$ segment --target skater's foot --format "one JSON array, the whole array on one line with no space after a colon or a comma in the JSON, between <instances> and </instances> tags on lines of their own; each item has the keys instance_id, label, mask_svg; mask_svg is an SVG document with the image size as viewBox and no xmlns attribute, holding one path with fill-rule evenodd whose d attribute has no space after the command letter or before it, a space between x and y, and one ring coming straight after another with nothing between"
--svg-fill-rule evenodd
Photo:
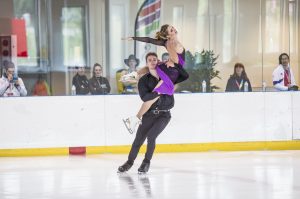
<instances>
[{"instance_id":1,"label":"skater's foot","mask_svg":"<svg viewBox=\"0 0 300 199\"><path fill-rule=\"evenodd\" d=\"M134 162L126 161L123 165L118 168L118 172L121 173L128 171L131 167L132 167L133 163Z\"/></svg>"},{"instance_id":2,"label":"skater's foot","mask_svg":"<svg viewBox=\"0 0 300 199\"><path fill-rule=\"evenodd\" d=\"M132 117L131 117L123 119L123 121L126 127L129 132L129 133L133 134L136 133L137 130L139 125L141 124L141 119L137 118L139 117L134 116Z\"/></svg>"},{"instance_id":3,"label":"skater's foot","mask_svg":"<svg viewBox=\"0 0 300 199\"><path fill-rule=\"evenodd\" d=\"M141 165L138 169L138 173L140 174L144 174L148 172L150 166L150 162L147 162L143 161Z\"/></svg>"}]
</instances>

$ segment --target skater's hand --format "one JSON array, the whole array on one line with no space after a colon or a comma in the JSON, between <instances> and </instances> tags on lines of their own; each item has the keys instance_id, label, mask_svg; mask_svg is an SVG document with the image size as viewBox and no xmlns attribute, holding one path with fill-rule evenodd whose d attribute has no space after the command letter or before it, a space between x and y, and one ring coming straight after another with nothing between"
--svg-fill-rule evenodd
<instances>
[{"instance_id":1,"label":"skater's hand","mask_svg":"<svg viewBox=\"0 0 300 199\"><path fill-rule=\"evenodd\" d=\"M131 37L124 37L120 39L123 40L132 41L134 39Z\"/></svg>"}]
</instances>

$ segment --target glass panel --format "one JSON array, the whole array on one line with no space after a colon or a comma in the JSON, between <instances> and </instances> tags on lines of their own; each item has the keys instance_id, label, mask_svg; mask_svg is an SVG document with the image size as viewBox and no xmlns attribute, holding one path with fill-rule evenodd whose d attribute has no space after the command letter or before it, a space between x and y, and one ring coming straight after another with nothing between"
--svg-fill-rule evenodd
<instances>
[{"instance_id":1,"label":"glass panel","mask_svg":"<svg viewBox=\"0 0 300 199\"><path fill-rule=\"evenodd\" d=\"M266 26L265 31L265 53L269 53L278 52L280 45L280 31L281 23L280 16L281 18L280 8L281 8L280 4L280 0L268 0L264 3L266 3L266 12L265 21Z\"/></svg>"},{"instance_id":2,"label":"glass panel","mask_svg":"<svg viewBox=\"0 0 300 199\"><path fill-rule=\"evenodd\" d=\"M163 0L161 5L160 20L159 24L172 24L178 31L178 38L185 47L187 53L186 66L191 75L191 79L177 87L177 92L184 90L195 92L201 92L203 73L202 69L205 65L205 55L201 54L202 50L211 50L216 58L214 68L214 75L218 75L220 78L207 79L207 90L212 91L209 86L216 86L213 92L224 92L229 78L234 73L234 65L239 62L244 65L254 91L261 91L263 80L267 85L269 90L273 90L272 77L272 72L278 65L278 56L284 52L290 54L290 61L297 83L299 83L298 26L299 5L297 0L284 1L280 0L254 0L250 1L228 0ZM45 76L54 95L62 95L71 94L72 79L76 72L74 69L76 65L88 66L86 72L88 78L93 77L90 68L95 62L99 62L103 67L103 75L109 79L112 89L112 93L117 93L117 71L126 67L124 61L129 55L134 53L134 42L121 41L122 37L135 35L135 19L139 9L145 0L101 0L97 1L75 0L14 0L9 3L0 2L0 6L8 4L11 10L9 18L15 17L24 19L26 23L26 33L28 52L28 57L23 58L19 57L18 62L20 73L30 94L39 75ZM156 47L159 58L167 50L163 47ZM145 65L143 57L136 57L140 60L139 68ZM88 33L91 26L92 32ZM94 5L89 8L89 4ZM156 36L154 32L151 36ZM94 61L91 65L90 60Z\"/></svg>"},{"instance_id":3,"label":"glass panel","mask_svg":"<svg viewBox=\"0 0 300 199\"><path fill-rule=\"evenodd\" d=\"M84 29L84 24L83 19L85 15L84 13L84 9L81 7L66 7L62 9L62 24L63 44L64 51L63 52L64 56L64 60L63 62L65 66L78 66L76 65L84 66L86 63L84 52L84 37L83 33Z\"/></svg>"},{"instance_id":4,"label":"glass panel","mask_svg":"<svg viewBox=\"0 0 300 199\"><path fill-rule=\"evenodd\" d=\"M230 91L231 79L229 83L230 76L234 74L234 67L236 63L241 63L244 65L246 73L248 77L253 91L260 90L262 79L262 58L259 44L260 42L260 0L248 1L226 0L221 1L215 0L216 1L211 1L209 6L211 19L210 24L211 29L210 34L211 48L215 53L219 55L215 69L219 71L221 79L215 78L212 83L221 88L215 91L226 91L227 81ZM243 86L242 84L240 89L243 90Z\"/></svg>"},{"instance_id":5,"label":"glass panel","mask_svg":"<svg viewBox=\"0 0 300 199\"><path fill-rule=\"evenodd\" d=\"M27 44L28 52L28 57L18 57L18 65L29 66L35 66L35 68L38 64L38 58L39 56L37 44L38 40L38 24L37 22L39 17L37 11L37 4L36 0L14 0L14 13L15 17L25 19L26 29Z\"/></svg>"}]
</instances>

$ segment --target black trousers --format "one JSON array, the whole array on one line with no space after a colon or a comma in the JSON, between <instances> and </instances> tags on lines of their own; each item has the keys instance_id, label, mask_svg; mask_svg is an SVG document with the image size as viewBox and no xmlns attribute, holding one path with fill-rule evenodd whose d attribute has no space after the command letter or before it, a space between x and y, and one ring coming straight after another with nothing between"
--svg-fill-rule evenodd
<instances>
[{"instance_id":1,"label":"black trousers","mask_svg":"<svg viewBox=\"0 0 300 199\"><path fill-rule=\"evenodd\" d=\"M165 128L169 122L171 118L171 116L170 112L160 112L159 114L155 114L151 112L147 112L143 117L142 119L142 123L139 127L137 131L136 136L131 148L128 158L128 160L133 162L136 158L139 151L146 138L147 138L147 148L145 156L145 160L146 159L150 161L152 158L155 149L156 143L156 139L158 136Z\"/></svg>"}]
</instances>

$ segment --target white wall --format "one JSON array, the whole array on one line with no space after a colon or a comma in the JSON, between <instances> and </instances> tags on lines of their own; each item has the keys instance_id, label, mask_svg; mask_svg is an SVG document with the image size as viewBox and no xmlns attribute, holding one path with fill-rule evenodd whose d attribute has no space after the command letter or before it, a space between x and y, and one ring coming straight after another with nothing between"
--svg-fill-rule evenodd
<instances>
[{"instance_id":1,"label":"white wall","mask_svg":"<svg viewBox=\"0 0 300 199\"><path fill-rule=\"evenodd\" d=\"M141 101L137 95L108 95L106 96L78 96L48 97L4 98L0 98L0 119L1 123L0 140L0 148L34 148L84 146L130 145L133 140L134 136L129 134L123 124L122 118L133 115L138 111ZM172 114L171 122L157 140L158 144L177 143L197 143L220 142L265 141L282 141L296 139L300 139L300 104L300 92L270 92L268 93L230 93L198 94L177 94L175 98L176 102Z\"/></svg>"}]
</instances>

